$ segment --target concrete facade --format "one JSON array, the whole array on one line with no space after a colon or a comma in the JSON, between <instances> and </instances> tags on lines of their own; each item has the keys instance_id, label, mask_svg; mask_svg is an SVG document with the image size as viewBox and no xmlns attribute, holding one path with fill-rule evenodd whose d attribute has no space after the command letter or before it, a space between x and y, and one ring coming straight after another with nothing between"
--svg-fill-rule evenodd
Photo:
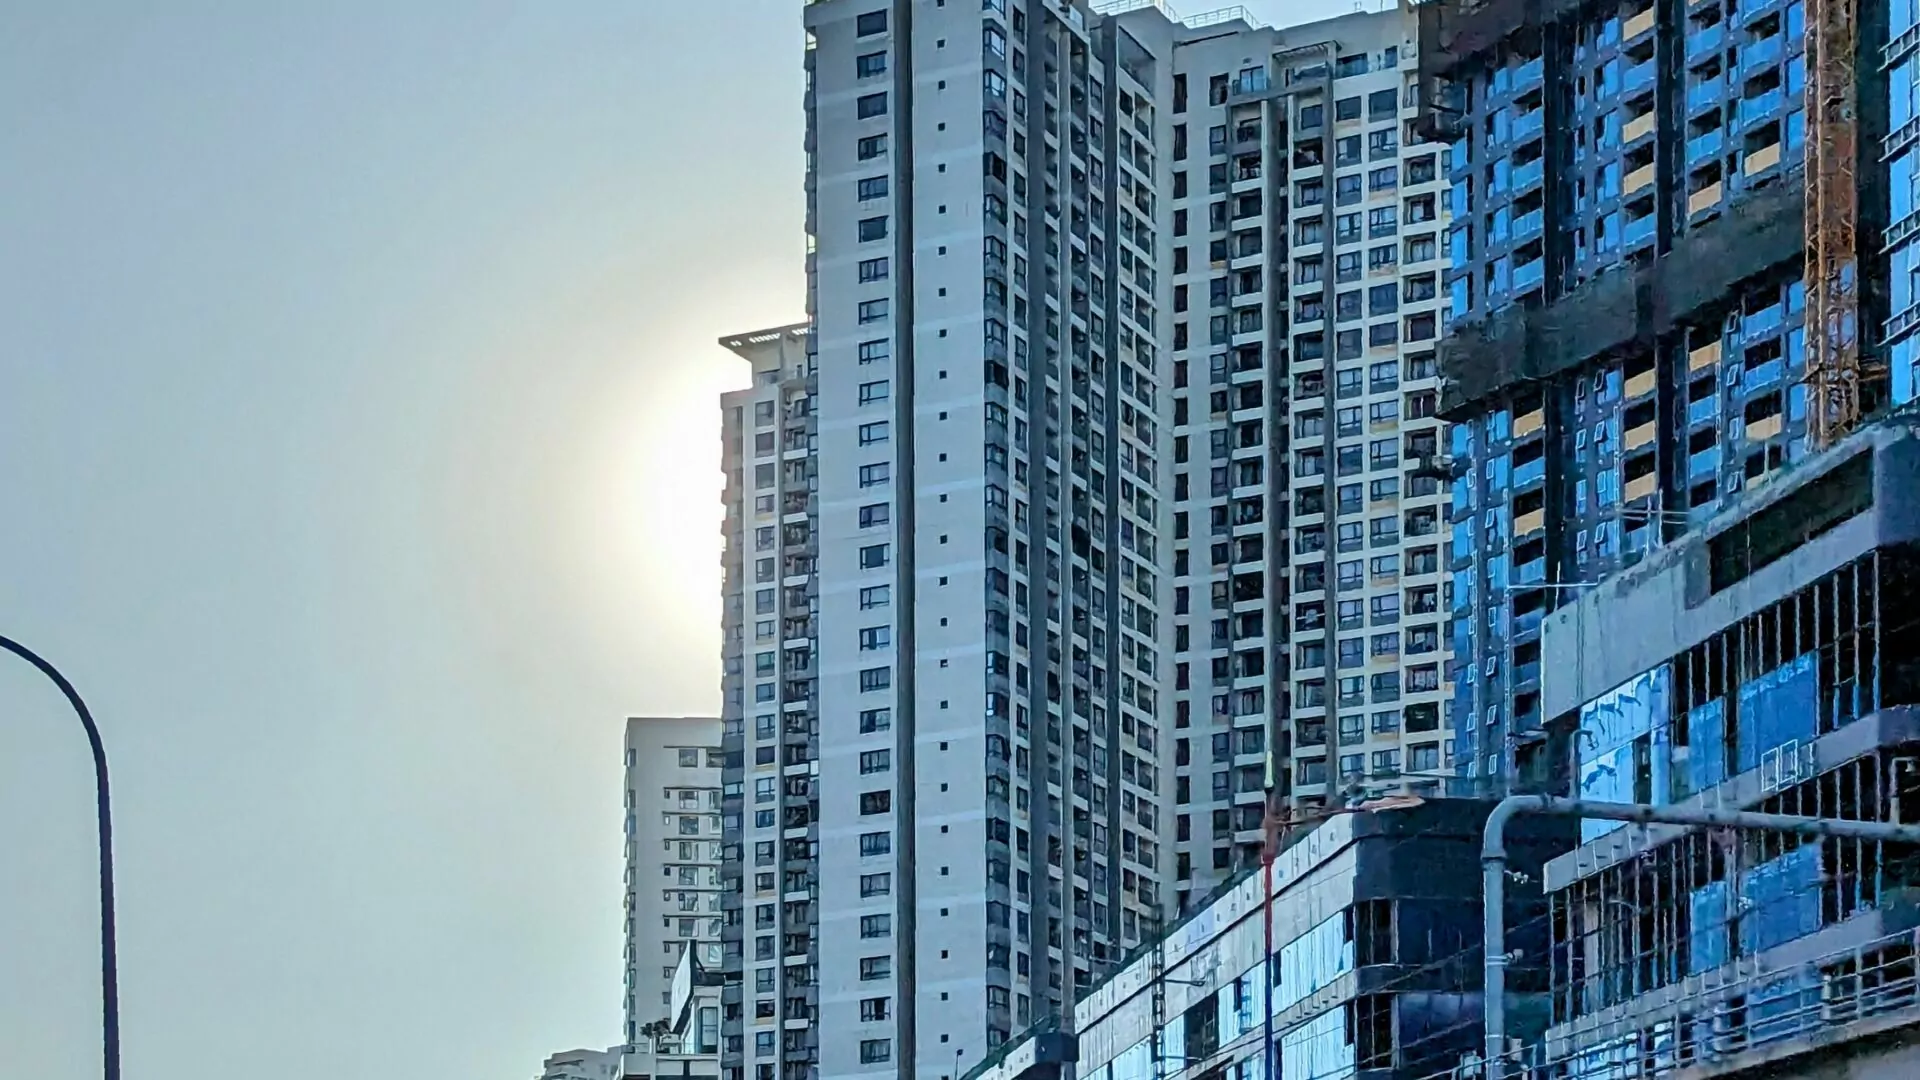
<instances>
[{"instance_id":1,"label":"concrete facade","mask_svg":"<svg viewBox=\"0 0 1920 1080\"><path fill-rule=\"evenodd\" d=\"M721 724L716 718L633 718L625 724L626 945L625 1038L630 1045L644 1044L643 1027L668 1017L676 969L689 948L714 971L719 969L722 914L719 872L722 841L720 824Z\"/></svg>"},{"instance_id":2,"label":"concrete facade","mask_svg":"<svg viewBox=\"0 0 1920 1080\"><path fill-rule=\"evenodd\" d=\"M722 399L726 502L724 1066L728 1080L809 1080L818 1074L947 1077L1071 1001L1260 855L1269 806L1306 816L1362 793L1433 788L1446 761L1436 408L1444 148L1412 139L1413 16L1400 10L1274 30L1229 11L1180 21L1156 3L821 1L807 4L808 321L722 339L753 371L751 386Z\"/></svg>"}]
</instances>

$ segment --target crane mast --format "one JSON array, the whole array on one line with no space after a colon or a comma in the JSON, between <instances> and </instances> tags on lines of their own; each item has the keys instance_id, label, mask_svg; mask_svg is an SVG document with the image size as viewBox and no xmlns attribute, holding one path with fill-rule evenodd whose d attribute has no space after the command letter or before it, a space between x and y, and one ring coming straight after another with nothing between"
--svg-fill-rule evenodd
<instances>
[{"instance_id":1,"label":"crane mast","mask_svg":"<svg viewBox=\"0 0 1920 1080\"><path fill-rule=\"evenodd\" d=\"M1862 412L1862 385L1865 374L1859 339L1858 180L1858 79L1856 74L1859 0L1809 0L1807 7L1807 50L1809 73L1806 95L1805 202L1806 383L1809 441L1815 449L1828 446L1858 425Z\"/></svg>"}]
</instances>

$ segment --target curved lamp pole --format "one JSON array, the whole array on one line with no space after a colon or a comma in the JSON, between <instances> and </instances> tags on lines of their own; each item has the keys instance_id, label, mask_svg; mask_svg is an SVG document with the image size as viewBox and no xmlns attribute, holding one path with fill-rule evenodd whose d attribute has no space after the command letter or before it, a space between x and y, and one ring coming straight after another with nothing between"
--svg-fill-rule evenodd
<instances>
[{"instance_id":1,"label":"curved lamp pole","mask_svg":"<svg viewBox=\"0 0 1920 1080\"><path fill-rule=\"evenodd\" d=\"M35 667L59 688L83 725L91 747L96 781L99 862L104 1080L119 1080L119 1029L111 821L108 766L104 747L97 727L86 705L71 682L49 662L18 642L0 634L0 648L12 653Z\"/></svg>"}]
</instances>

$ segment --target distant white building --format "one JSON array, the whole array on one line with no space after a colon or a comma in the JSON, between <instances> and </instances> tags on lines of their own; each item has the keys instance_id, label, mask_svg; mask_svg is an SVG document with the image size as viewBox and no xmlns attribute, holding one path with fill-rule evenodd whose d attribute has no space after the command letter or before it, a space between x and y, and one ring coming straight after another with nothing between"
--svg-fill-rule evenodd
<instances>
[{"instance_id":1,"label":"distant white building","mask_svg":"<svg viewBox=\"0 0 1920 1080\"><path fill-rule=\"evenodd\" d=\"M647 1025L668 1019L676 970L689 947L708 970L720 970L719 942L722 919L719 872L722 850L720 811L720 721L716 718L632 718L627 719L625 734L625 826L626 848L625 914L625 1044L645 1043Z\"/></svg>"},{"instance_id":2,"label":"distant white building","mask_svg":"<svg viewBox=\"0 0 1920 1080\"><path fill-rule=\"evenodd\" d=\"M580 1049L558 1052L547 1057L538 1080L621 1080L622 1048L616 1047L603 1051Z\"/></svg>"}]
</instances>

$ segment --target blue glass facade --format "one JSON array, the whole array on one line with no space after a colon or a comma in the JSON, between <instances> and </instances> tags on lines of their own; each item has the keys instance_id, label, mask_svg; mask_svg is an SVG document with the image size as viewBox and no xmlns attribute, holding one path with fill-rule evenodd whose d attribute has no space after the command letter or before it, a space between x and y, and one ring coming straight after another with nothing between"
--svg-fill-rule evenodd
<instances>
[{"instance_id":1,"label":"blue glass facade","mask_svg":"<svg viewBox=\"0 0 1920 1080\"><path fill-rule=\"evenodd\" d=\"M1459 108L1440 122L1451 139L1450 328L1441 349L1454 476L1448 524L1455 764L1466 776L1497 777L1512 790L1566 790L1574 781L1540 707L1540 627L1547 614L1692 529L1764 478L1806 456L1805 291L1800 275L1807 66L1806 9L1802 0L1611 0L1597 4L1551 5L1538 26L1447 31L1472 45L1444 55L1435 97ZM1911 393L1913 346L1904 336L1920 318L1905 242L1919 228L1909 151L1920 151L1913 64L1920 62L1920 1L1896 0L1888 79L1898 95L1886 148L1894 171L1890 348L1894 378ZM1863 224L1882 215L1878 183L1863 192ZM1864 130L1880 131L1879 104L1867 102ZM1868 27L1862 41L1886 41Z\"/></svg>"},{"instance_id":2,"label":"blue glass facade","mask_svg":"<svg viewBox=\"0 0 1920 1080\"><path fill-rule=\"evenodd\" d=\"M1903 524L1920 465L1911 418L1896 416L1808 462L1648 559L1634 574L1588 596L1547 626L1548 698L1569 724L1572 785L1583 800L1674 803L1826 818L1906 822L1920 815L1920 788L1891 778L1920 746L1920 682L1912 659L1920 646L1920 528ZM1836 1004L1866 991L1861 972L1911 965L1920 954L1913 889L1920 884L1920 846L1750 831L1623 827L1583 821L1581 848L1546 867L1546 890L1552 914L1552 1028L1527 1054L1526 1080L1648 1080L1838 1024L1850 1015ZM1564 671L1599 627L1634 636L1579 667L1611 690L1583 695ZM1920 1008L1920 997L1902 990L1898 1008ZM1651 664L1628 676L1627 652ZM1654 610L1672 611L1671 625L1653 625Z\"/></svg>"},{"instance_id":3,"label":"blue glass facade","mask_svg":"<svg viewBox=\"0 0 1920 1080\"><path fill-rule=\"evenodd\" d=\"M1378 1080L1420 1080L1456 1062L1480 1037L1477 855L1489 801L1438 799L1415 808L1331 818L1282 851L1275 863L1271 901L1259 870L1242 879L1080 999L1075 1018L1076 1073L1084 1080L1267 1080L1323 1080L1359 1074ZM1546 859L1571 847L1571 822L1534 819L1514 828L1515 865L1536 884L1515 890L1516 923L1533 929L1515 937L1529 958L1514 964L1513 986L1539 998L1546 986L1544 912L1537 884ZM1024 1034L973 1070L964 1080L1050 1080L1039 1031Z\"/></svg>"},{"instance_id":4,"label":"blue glass facade","mask_svg":"<svg viewBox=\"0 0 1920 1080\"><path fill-rule=\"evenodd\" d=\"M1888 127L1883 151L1887 169L1888 221L1885 236L1889 266L1889 315L1886 332L1893 399L1903 403L1916 397L1915 363L1920 362L1914 331L1920 324L1920 289L1916 289L1916 275L1920 275L1920 243L1915 240L1920 228L1920 200L1915 199L1916 162L1920 160L1920 44L1920 3L1915 0L1891 0L1884 62L1886 67Z\"/></svg>"}]
</instances>

